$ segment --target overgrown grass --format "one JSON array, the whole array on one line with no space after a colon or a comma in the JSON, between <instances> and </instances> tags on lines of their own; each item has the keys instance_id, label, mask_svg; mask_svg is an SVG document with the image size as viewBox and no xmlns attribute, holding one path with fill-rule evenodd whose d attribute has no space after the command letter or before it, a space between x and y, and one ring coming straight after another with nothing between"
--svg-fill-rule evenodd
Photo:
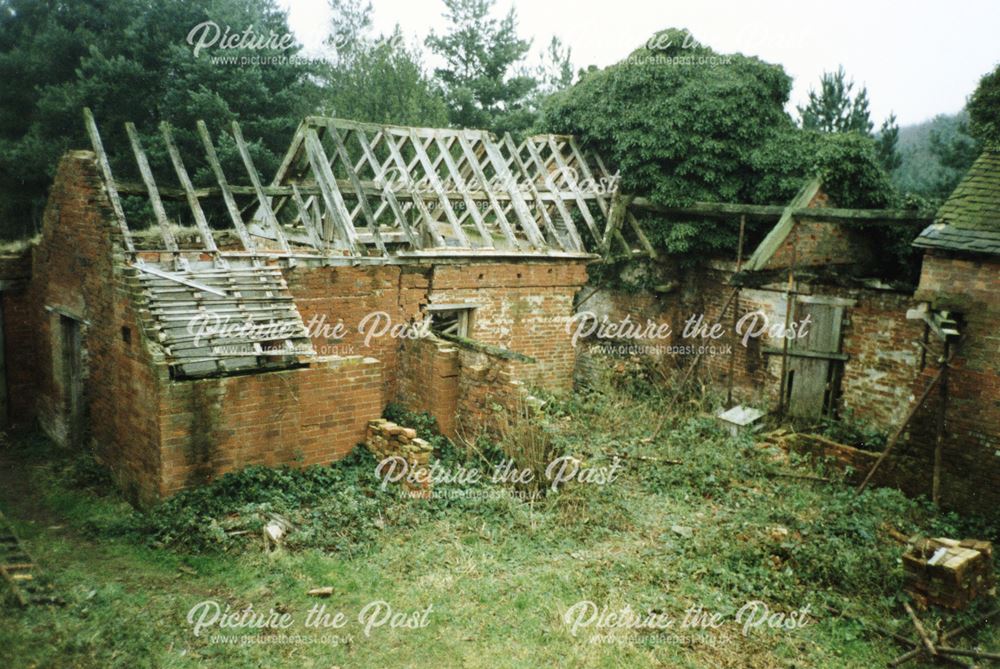
<instances>
[{"instance_id":1,"label":"overgrown grass","mask_svg":"<svg viewBox=\"0 0 1000 669\"><path fill-rule=\"evenodd\" d=\"M830 606L912 635L899 610L902 547L885 533L886 522L905 533L992 538L996 528L948 514L884 488L857 495L843 485L783 477L787 472L814 473L807 463L722 432L710 412L713 398L698 395L674 404L670 415L654 387L610 371L617 380L570 397L548 397L534 428L544 430L545 452L573 455L588 467L608 467L618 459L622 474L607 485L570 484L542 498L496 495L492 484L450 486L463 494L411 500L379 485L370 455L360 451L335 465L302 470L251 468L175 497L143 515L109 494L101 470L84 459L66 457L38 438L19 437L5 455L34 485L35 512L2 492L3 505L68 603L63 609L36 609L5 616L0 626L0 656L17 657L17 666L127 667L252 666L326 667L465 666L872 667L899 653L897 645L829 612ZM192 604L205 599L292 611L300 619L318 601L354 617L368 601L383 599L400 611L434 607L424 630L383 629L366 638L354 625L351 643L232 646L194 636L184 618ZM653 636L617 633L617 643L592 643L593 629L574 637L561 617L581 599L603 606L681 614L694 605L724 615L727 625L666 642ZM474 451L453 447L436 433L432 420L391 407L387 417L416 428L434 443L445 465L488 466L520 452L501 443L479 443ZM775 612L810 608L809 624L799 630L742 632L731 618L750 600L764 600ZM259 528L276 513L292 525L283 550L265 553ZM330 601L308 598L306 589L329 585L335 589ZM995 648L1000 636L986 629L978 641ZM538 435L515 435L521 446Z\"/></svg>"}]
</instances>

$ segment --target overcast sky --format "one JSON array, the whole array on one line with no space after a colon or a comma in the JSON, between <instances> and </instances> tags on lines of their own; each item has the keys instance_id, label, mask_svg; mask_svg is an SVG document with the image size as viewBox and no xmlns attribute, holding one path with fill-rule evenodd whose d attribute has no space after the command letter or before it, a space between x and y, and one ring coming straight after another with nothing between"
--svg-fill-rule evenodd
<instances>
[{"instance_id":1,"label":"overcast sky","mask_svg":"<svg viewBox=\"0 0 1000 669\"><path fill-rule=\"evenodd\" d=\"M981 76L1000 63L1000 0L830 0L823 2L776 0L755 3L749 0L616 0L604 3L563 0L497 0L500 13L515 6L521 36L533 38L536 52L555 34L571 47L574 66L607 66L623 58L657 30L668 27L687 28L701 42L721 53L742 52L782 66L795 79L791 105L801 104L824 70L833 70L842 64L857 84L867 86L875 125L894 110L901 126L919 122L939 114L959 111ZM408 37L421 42L430 30L447 31L443 0L372 0L376 32L389 32L397 22ZM327 0L279 0L288 9L291 27L310 53L319 51L331 21Z\"/></svg>"}]
</instances>

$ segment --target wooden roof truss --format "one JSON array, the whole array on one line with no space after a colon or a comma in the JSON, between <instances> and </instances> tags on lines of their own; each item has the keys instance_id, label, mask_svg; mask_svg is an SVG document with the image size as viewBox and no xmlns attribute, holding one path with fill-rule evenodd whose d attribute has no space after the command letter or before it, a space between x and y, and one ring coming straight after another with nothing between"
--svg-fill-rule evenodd
<instances>
[{"instance_id":1,"label":"wooden roof truss","mask_svg":"<svg viewBox=\"0 0 1000 669\"><path fill-rule=\"evenodd\" d=\"M267 185L261 178L240 127L235 121L229 131L246 174L239 185L230 181L221 164L215 143L204 121L197 122L197 129L215 185L198 188L193 183L169 126L161 123L160 132L174 174L155 176L134 124L125 127L141 183L123 183L114 179L93 116L85 109L85 121L127 251L134 255L137 248L118 195L146 196L159 237L157 250L177 254L194 249L221 258L238 254L250 257L299 256L399 262L410 258L452 256L493 256L591 257L616 243L630 251L620 229L622 223L638 226L622 207L617 208L617 179L596 156L587 156L571 136L539 135L516 142L508 134L499 139L485 131L423 128L369 124L333 118L309 117L301 123L275 177ZM180 215L197 229L197 248L180 248L164 200L187 205ZM211 197L228 220L209 223L204 202ZM217 235L231 232L239 249L231 241L223 248ZM622 210L615 228L612 212Z\"/></svg>"}]
</instances>

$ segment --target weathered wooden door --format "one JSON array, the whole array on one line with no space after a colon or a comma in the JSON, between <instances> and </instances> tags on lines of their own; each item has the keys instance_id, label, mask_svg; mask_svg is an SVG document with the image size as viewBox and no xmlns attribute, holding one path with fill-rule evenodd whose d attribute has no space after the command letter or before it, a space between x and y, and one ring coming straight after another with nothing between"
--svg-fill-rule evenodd
<instances>
[{"instance_id":1,"label":"weathered wooden door","mask_svg":"<svg viewBox=\"0 0 1000 669\"><path fill-rule=\"evenodd\" d=\"M801 337L790 340L785 389L788 411L793 416L815 418L826 414L833 408L839 388L842 361L847 357L840 352L843 309L851 303L844 299L819 296L799 296L795 306L794 321L801 324L808 315L809 323Z\"/></svg>"},{"instance_id":2,"label":"weathered wooden door","mask_svg":"<svg viewBox=\"0 0 1000 669\"><path fill-rule=\"evenodd\" d=\"M83 426L83 378L82 341L79 321L62 315L59 317L62 361L61 361L63 397L67 426L67 445L78 445L81 441Z\"/></svg>"}]
</instances>

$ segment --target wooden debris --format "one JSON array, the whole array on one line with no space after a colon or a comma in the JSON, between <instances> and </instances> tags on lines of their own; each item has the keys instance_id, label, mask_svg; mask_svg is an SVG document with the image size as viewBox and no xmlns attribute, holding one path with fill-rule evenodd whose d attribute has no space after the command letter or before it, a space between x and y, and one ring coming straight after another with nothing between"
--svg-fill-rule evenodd
<instances>
[{"instance_id":1,"label":"wooden debris","mask_svg":"<svg viewBox=\"0 0 1000 669\"><path fill-rule=\"evenodd\" d=\"M972 540L958 541L951 539L919 539L902 557L906 582L905 588L918 604L924 606L931 604L953 609L964 609L976 598L993 593L995 584L992 562L992 547L989 542Z\"/></svg>"},{"instance_id":2,"label":"wooden debris","mask_svg":"<svg viewBox=\"0 0 1000 669\"><path fill-rule=\"evenodd\" d=\"M322 587L310 589L307 593L309 596L324 597L331 597L335 589L331 586Z\"/></svg>"}]
</instances>

